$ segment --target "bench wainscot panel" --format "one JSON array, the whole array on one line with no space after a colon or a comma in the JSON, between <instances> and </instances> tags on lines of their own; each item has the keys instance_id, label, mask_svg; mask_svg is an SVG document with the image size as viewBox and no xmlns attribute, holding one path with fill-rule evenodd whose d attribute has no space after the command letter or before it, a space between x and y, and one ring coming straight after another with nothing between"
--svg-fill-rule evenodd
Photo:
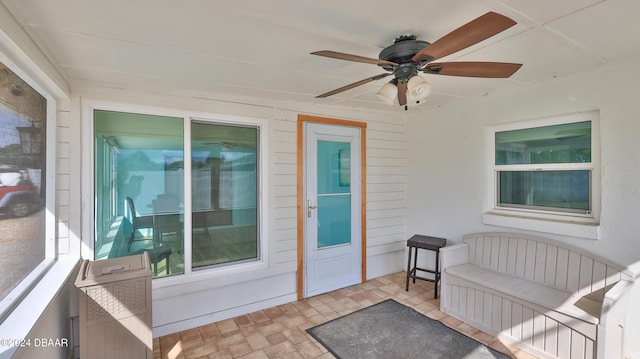
<instances>
[{"instance_id":1,"label":"bench wainscot panel","mask_svg":"<svg viewBox=\"0 0 640 359\"><path fill-rule=\"evenodd\" d=\"M545 358L622 358L622 347L625 313L634 275L627 268L572 246L545 238L515 233L496 232L492 233L477 233L464 236L463 243L441 248L442 290L441 311L535 355Z\"/></svg>"}]
</instances>

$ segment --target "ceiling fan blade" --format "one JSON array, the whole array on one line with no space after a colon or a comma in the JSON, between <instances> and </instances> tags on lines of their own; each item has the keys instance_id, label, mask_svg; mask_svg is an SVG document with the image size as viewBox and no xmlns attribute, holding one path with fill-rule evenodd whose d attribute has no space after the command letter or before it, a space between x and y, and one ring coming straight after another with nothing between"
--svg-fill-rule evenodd
<instances>
[{"instance_id":1,"label":"ceiling fan blade","mask_svg":"<svg viewBox=\"0 0 640 359\"><path fill-rule=\"evenodd\" d=\"M394 62L366 57L327 50L313 52L310 54L321 56L350 61L380 65L385 65L398 66L398 64Z\"/></svg>"},{"instance_id":2,"label":"ceiling fan blade","mask_svg":"<svg viewBox=\"0 0 640 359\"><path fill-rule=\"evenodd\" d=\"M436 59L446 56L475 44L499 33L507 29L516 24L515 21L503 15L493 12L488 12L444 36L422 50L412 57L412 61L417 62L423 57L427 56Z\"/></svg>"},{"instance_id":3,"label":"ceiling fan blade","mask_svg":"<svg viewBox=\"0 0 640 359\"><path fill-rule=\"evenodd\" d=\"M422 70L426 73L442 75L471 77L494 78L508 78L520 68L523 64L512 63L490 62L445 62L441 63L430 63Z\"/></svg>"},{"instance_id":4,"label":"ceiling fan blade","mask_svg":"<svg viewBox=\"0 0 640 359\"><path fill-rule=\"evenodd\" d=\"M320 95L316 96L316 98L324 98L356 87L367 83L373 81L381 79L387 76L391 75L391 73L383 73L378 75L367 78L350 84L331 91L325 93Z\"/></svg>"},{"instance_id":5,"label":"ceiling fan blade","mask_svg":"<svg viewBox=\"0 0 640 359\"><path fill-rule=\"evenodd\" d=\"M401 82L399 81L397 85L398 91L398 101L400 106L405 106L407 103L407 95L406 97L407 89L407 83L405 82Z\"/></svg>"}]
</instances>

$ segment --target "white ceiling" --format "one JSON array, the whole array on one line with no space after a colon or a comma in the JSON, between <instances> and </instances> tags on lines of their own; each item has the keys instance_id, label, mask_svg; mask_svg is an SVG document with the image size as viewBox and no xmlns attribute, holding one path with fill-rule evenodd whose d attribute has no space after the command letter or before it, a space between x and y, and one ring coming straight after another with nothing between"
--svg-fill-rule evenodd
<instances>
[{"instance_id":1,"label":"white ceiling","mask_svg":"<svg viewBox=\"0 0 640 359\"><path fill-rule=\"evenodd\" d=\"M371 108L389 109L377 101L374 95L387 79L373 82L324 99L315 99L316 95L383 72L377 65L351 62L309 55L312 51L331 50L375 58L381 49L391 44L396 36L407 33L417 34L418 39L433 42L458 27L489 11L501 13L517 21L517 25L491 38L439 60L517 62L524 66L509 79L485 79L429 75L424 75L433 86L433 94L417 109L484 94L491 91L593 69L606 64L640 56L640 1L636 0L420 0L380 0L358 1L332 0L108 0L0 0L71 84L85 82L101 86L137 89L213 93Z\"/></svg>"}]
</instances>

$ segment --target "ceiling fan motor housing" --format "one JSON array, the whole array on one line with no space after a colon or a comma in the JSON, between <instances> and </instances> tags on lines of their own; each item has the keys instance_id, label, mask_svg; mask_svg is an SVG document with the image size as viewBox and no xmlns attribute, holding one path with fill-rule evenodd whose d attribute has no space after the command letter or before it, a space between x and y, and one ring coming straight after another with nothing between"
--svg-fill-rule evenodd
<instances>
[{"instance_id":1,"label":"ceiling fan motor housing","mask_svg":"<svg viewBox=\"0 0 640 359\"><path fill-rule=\"evenodd\" d=\"M430 43L422 40L416 40L416 35L406 34L396 38L393 44L382 50L379 55L379 59L397 63L400 65L396 67L384 64L379 65L386 70L394 73L395 78L401 81L406 81L410 78L418 73L418 69L417 64L412 61L412 57L426 47L430 45ZM426 56L420 60L420 63L426 63L434 59Z\"/></svg>"}]
</instances>

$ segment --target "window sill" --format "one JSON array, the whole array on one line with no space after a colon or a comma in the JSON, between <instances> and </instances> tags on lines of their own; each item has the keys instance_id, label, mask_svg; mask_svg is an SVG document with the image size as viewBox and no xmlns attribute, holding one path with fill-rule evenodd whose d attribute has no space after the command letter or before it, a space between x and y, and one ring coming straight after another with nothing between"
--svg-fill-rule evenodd
<instances>
[{"instance_id":1,"label":"window sill","mask_svg":"<svg viewBox=\"0 0 640 359\"><path fill-rule=\"evenodd\" d=\"M498 210L492 210L487 212L483 216L483 222L484 224L548 233L590 239L599 239L599 224L592 219L577 218L558 216L554 218L539 217L529 216L525 213L516 213Z\"/></svg>"}]
</instances>

